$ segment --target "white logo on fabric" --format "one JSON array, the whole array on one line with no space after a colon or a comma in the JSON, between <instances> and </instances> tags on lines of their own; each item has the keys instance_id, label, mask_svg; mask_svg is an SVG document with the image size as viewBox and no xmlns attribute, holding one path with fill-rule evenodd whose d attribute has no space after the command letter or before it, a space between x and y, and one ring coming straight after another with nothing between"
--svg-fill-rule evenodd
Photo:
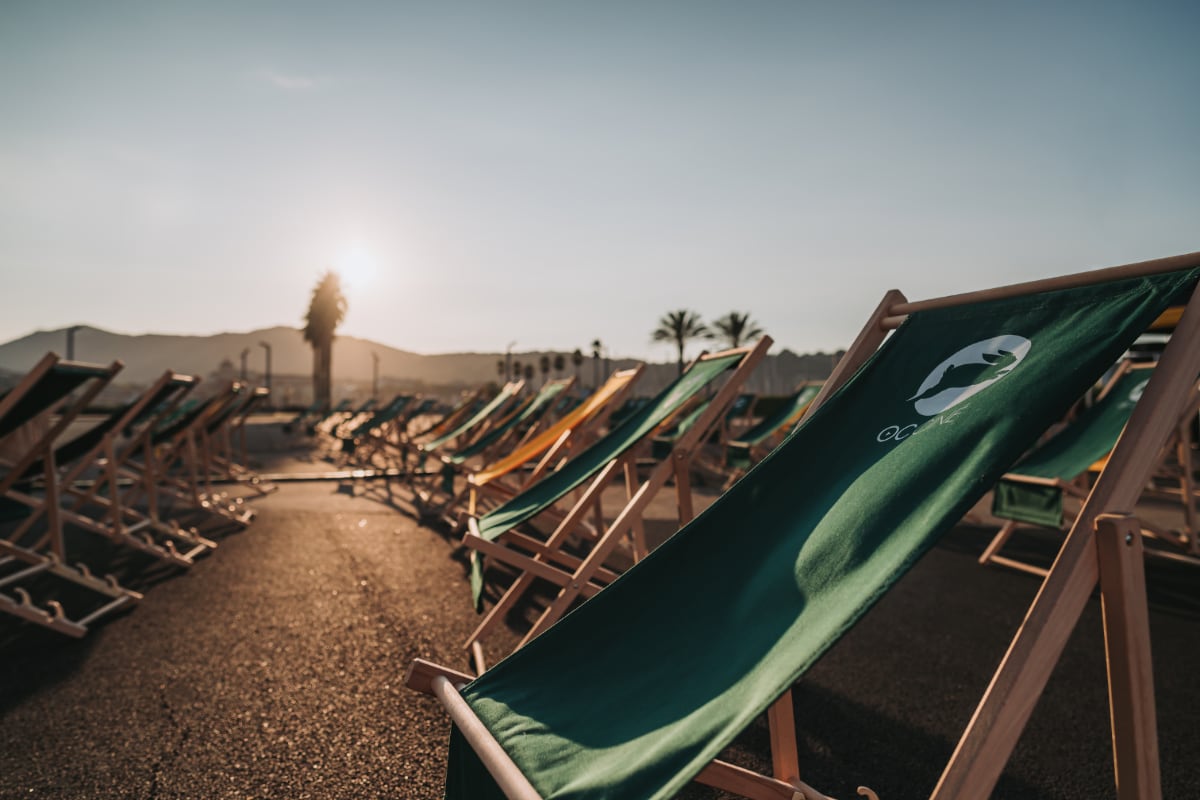
<instances>
[{"instance_id":1,"label":"white logo on fabric","mask_svg":"<svg viewBox=\"0 0 1200 800\"><path fill-rule=\"evenodd\" d=\"M1029 354L1032 342L1018 335L1002 335L979 341L963 348L942 362L927 376L913 396L909 398L917 412L927 417L935 416L966 400L1009 374Z\"/></svg>"},{"instance_id":2,"label":"white logo on fabric","mask_svg":"<svg viewBox=\"0 0 1200 800\"><path fill-rule=\"evenodd\" d=\"M1140 400L1149 381L1148 379L1141 382L1137 385L1134 388L1130 393L1128 398L1131 403L1136 403Z\"/></svg>"}]
</instances>

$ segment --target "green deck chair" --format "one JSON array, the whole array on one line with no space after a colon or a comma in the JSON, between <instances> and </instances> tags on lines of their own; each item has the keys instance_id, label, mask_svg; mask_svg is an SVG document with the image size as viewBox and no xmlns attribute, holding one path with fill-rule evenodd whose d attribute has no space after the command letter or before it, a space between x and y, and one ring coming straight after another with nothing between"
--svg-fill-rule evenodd
<instances>
[{"instance_id":1,"label":"green deck chair","mask_svg":"<svg viewBox=\"0 0 1200 800\"><path fill-rule=\"evenodd\" d=\"M641 518L647 504L674 477L680 525L693 518L690 476L692 453L715 428L772 342L767 336L754 345L700 356L652 401L560 467L480 518L470 518L463 543L471 549L471 586L477 609L482 607L483 583L482 555L494 558L520 573L466 641L480 672L484 668L481 639L530 588L537 577L559 584L559 594L532 626L526 637L532 637L562 616L579 597L589 596L617 575L603 564L625 536L630 536L634 560L648 552ZM675 442L672 456L658 463L643 482L637 475L636 446L691 400L723 378L724 383L691 426ZM580 488L567 514L554 516L555 530L544 540L516 529L544 513L552 513L554 504ZM625 484L625 503L607 527L599 506L603 490L623 473ZM571 575L580 563L577 555L567 552L566 546L581 534L588 540L588 560L596 565L580 581ZM587 515L592 515L594 528L584 525Z\"/></svg>"},{"instance_id":2,"label":"green deck chair","mask_svg":"<svg viewBox=\"0 0 1200 800\"><path fill-rule=\"evenodd\" d=\"M1155 364L1122 361L1095 404L1085 410L1074 420L1023 458L1020 463L997 483L993 493L992 514L1006 521L980 557L981 564L994 564L1044 576L1047 569L999 553L1021 523L1055 529L1068 527L1091 488L1088 475L1098 473L1119 437L1150 379ZM1143 520L1144 535L1187 549L1190 538ZM1191 386L1183 417L1190 420L1196 412L1196 388ZM1147 554L1186 558L1183 554L1146 548Z\"/></svg>"},{"instance_id":3,"label":"green deck chair","mask_svg":"<svg viewBox=\"0 0 1200 800\"><path fill-rule=\"evenodd\" d=\"M725 467L743 473L767 453L758 451L772 440L779 434L788 432L800 419L821 388L822 383L809 383L788 397L770 414L729 442L726 447L725 458Z\"/></svg>"},{"instance_id":4,"label":"green deck chair","mask_svg":"<svg viewBox=\"0 0 1200 800\"><path fill-rule=\"evenodd\" d=\"M457 722L450 739L447 799L541 798L666 800L694 779L751 798L817 797L799 779L795 753L775 753L776 776L765 776L714 760L736 735L773 704L902 575L1107 368L1172 299L1193 294L1187 313L1121 443L932 795L938 800L988 797L1096 581L1102 554L1135 553L1140 537L1125 545L1124 520L1096 515L1132 502L1149 472L1151 456L1167 438L1185 386L1200 372L1200 293L1191 293L1200 275L1200 253L1183 257L924 303L908 303L899 292L889 292L823 391L822 402L787 440L697 519L550 630L460 689L461 674L418 662L410 672L410 686L435 692ZM1133 731L1113 722L1123 785L1153 755L1153 699L1147 714L1148 648L1129 645L1145 631L1145 597L1133 585L1142 568L1119 554L1102 585L1106 608L1141 609L1107 620L1119 656L1136 660L1134 673L1114 677L1114 696L1138 704ZM772 743L795 742L794 722L772 728Z\"/></svg>"}]
</instances>

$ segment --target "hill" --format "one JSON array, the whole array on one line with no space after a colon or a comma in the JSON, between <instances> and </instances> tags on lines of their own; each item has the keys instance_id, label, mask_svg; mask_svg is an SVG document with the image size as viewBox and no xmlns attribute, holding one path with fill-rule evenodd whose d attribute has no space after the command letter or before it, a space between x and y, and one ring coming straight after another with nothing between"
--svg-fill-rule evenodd
<instances>
[{"instance_id":1,"label":"hill","mask_svg":"<svg viewBox=\"0 0 1200 800\"><path fill-rule=\"evenodd\" d=\"M247 377L262 383L265 364L264 342L271 346L273 382L277 389L286 385L300 402L312 365L312 352L297 328L276 327L241 333L222 333L209 336L151 334L127 335L83 325L75 334L75 357L79 360L105 363L119 358L126 366L117 379L124 385L147 384L166 369L203 376L236 377L241 371L241 354L246 351ZM334 342L334 378L336 395L361 393L370 390L374 367L372 354L378 355L381 389L451 390L497 379L502 353L475 353L419 354L351 336L339 336ZM758 392L782 393L801 380L827 377L834 360L830 354L799 355L787 350L771 355L756 372L751 387ZM65 353L66 328L38 331L0 345L0 372L24 373L47 351ZM674 363L650 364L638 390L644 394L665 385L677 372ZM590 387L594 376L606 368L587 357L580 370L581 381ZM513 361L537 365L542 355L556 354L540 352L512 353ZM634 359L613 359L606 362L609 370L636 364ZM568 352L567 375L573 371Z\"/></svg>"}]
</instances>

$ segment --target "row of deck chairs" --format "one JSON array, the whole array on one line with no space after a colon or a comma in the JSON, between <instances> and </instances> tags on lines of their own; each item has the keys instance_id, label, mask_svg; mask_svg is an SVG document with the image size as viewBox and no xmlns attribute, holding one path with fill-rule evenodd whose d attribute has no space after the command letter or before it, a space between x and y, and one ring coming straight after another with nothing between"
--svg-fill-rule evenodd
<instances>
[{"instance_id":1,"label":"row of deck chairs","mask_svg":"<svg viewBox=\"0 0 1200 800\"><path fill-rule=\"evenodd\" d=\"M1191 428L1200 364L1200 253L915 303L888 291L828 382L799 390L777 416L793 423L780 444L755 463L754 448L770 449L775 431L744 430L726 446L742 475L703 513L694 516L689 489L696 455L711 438L769 343L699 358L675 383L605 431L586 425L588 402L530 434L506 455L483 448L457 459L520 408L519 387L465 404L434 428L383 447L405 468L396 482L425 519L446 521L465 534L475 601L486 608L485 560L504 564L512 578L468 641L477 675L419 660L410 667L408 685L439 698L454 722L447 773L447 798L669 798L693 780L742 797L818 800L827 796L801 780L790 688L909 568L996 485L1049 486L1038 450L1065 446L1060 437L1044 438L1168 306L1188 304L1155 369L1119 368L1097 403L1074 421L1080 431L1102 416L1119 432L1091 462L1096 476L1070 509L1042 520L1069 526L1061 550L931 797L978 798L990 795L1070 633L1097 584L1104 602L1117 787L1120 798L1160 797L1141 534L1157 533L1131 511ZM514 653L487 669L480 641L518 597L539 579L556 588ZM771 731L772 771L764 775L718 759L736 735L764 712ZM653 494L674 482L681 529L651 552L645 543L642 513ZM599 508L605 488L619 480L626 490L615 516ZM1000 488L996 507L1054 505ZM634 563L622 572L607 562L621 538L628 540ZM1121 397L1128 402L1118 426L1108 410ZM1052 487L1072 498L1070 476ZM670 452L647 452L655 436ZM653 462L648 476L638 473L639 460ZM608 408L625 385L600 400ZM1177 488L1190 500L1190 477ZM1175 471L1192 475L1188 457Z\"/></svg>"},{"instance_id":2,"label":"row of deck chairs","mask_svg":"<svg viewBox=\"0 0 1200 800\"><path fill-rule=\"evenodd\" d=\"M0 499L7 522L0 538L0 611L71 636L82 637L96 619L139 602L143 595L120 584L113 576L97 577L86 563L75 561L67 530L94 535L170 567L186 568L218 545L188 522L188 511L244 528L254 518L241 497L228 497L219 486L238 483L261 495L274 490L243 464L244 460L244 427L247 416L266 397L266 390L233 383L203 401L190 398L199 379L166 371L137 397L89 425L81 424L80 416L121 369L120 361L107 365L70 362L49 353L12 388L0 396ZM81 610L69 613L61 597L68 596Z\"/></svg>"}]
</instances>

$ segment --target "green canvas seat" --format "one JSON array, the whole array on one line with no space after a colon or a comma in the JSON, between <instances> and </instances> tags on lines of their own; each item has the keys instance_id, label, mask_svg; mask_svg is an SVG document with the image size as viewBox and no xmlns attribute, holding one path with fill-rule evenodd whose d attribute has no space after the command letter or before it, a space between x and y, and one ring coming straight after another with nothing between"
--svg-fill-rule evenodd
<instances>
[{"instance_id":1,"label":"green canvas seat","mask_svg":"<svg viewBox=\"0 0 1200 800\"><path fill-rule=\"evenodd\" d=\"M788 439L698 518L559 623L460 690L455 673L415 664L409 684L436 692L458 722L451 736L446 798L484 800L503 797L496 780L503 781L510 797L665 800L694 778L752 798L788 798L802 787L793 759L777 758L774 778L713 761L734 736L773 704L925 552L1116 359L1165 306L1191 294L1200 274L1200 254L1193 255L976 295L910 304L897 292L889 293L823 391L820 404ZM1140 539L1096 534L1099 513L1126 506L1137 493L1181 403L1176 391L1200 373L1200 302L1194 299L1130 426L1138 435L1121 443L1040 593L932 796L939 799L988 797L1098 577L1101 553L1134 552ZM1149 680L1148 655L1135 646L1120 653L1137 661L1136 679L1118 673L1113 697L1138 705L1135 739L1154 725L1141 686L1130 692L1130 681ZM1127 745L1125 728L1114 733L1122 779L1153 780L1133 773L1152 756L1153 738ZM1119 560L1113 571L1121 580L1101 582L1107 608L1123 597L1145 617L1144 594L1117 589L1142 573ZM772 742L794 741L794 725L772 729ZM1126 523L1106 517L1100 527L1109 533ZM1109 630L1136 635L1112 617ZM1114 711L1114 730L1126 718Z\"/></svg>"},{"instance_id":2,"label":"green canvas seat","mask_svg":"<svg viewBox=\"0 0 1200 800\"><path fill-rule=\"evenodd\" d=\"M693 517L690 487L691 455L714 429L772 342L767 336L755 345L704 355L692 362L679 377L642 408L570 460L483 516L469 519L463 543L474 551L471 556L471 585L477 609L482 606L483 578L481 554L498 560L521 571L466 642L475 654L477 665L482 670L481 638L530 587L537 576L560 584L559 594L534 624L526 637L532 637L559 618L581 596L587 596L616 575L603 564L623 538L628 535L635 560L648 552L641 518L646 506L671 477L675 480L677 506L681 525ZM636 446L701 393L720 380L724 382L691 425L674 442L673 456L658 463L643 482L637 474ZM545 512L577 489L583 491L572 499L570 511L554 516L555 530L544 540L515 530ZM606 527L599 506L603 490L623 472L625 484L625 504ZM571 538L588 538L588 566L582 575L578 573L579 557L564 550ZM593 515L595 528L584 523L586 515Z\"/></svg>"}]
</instances>

